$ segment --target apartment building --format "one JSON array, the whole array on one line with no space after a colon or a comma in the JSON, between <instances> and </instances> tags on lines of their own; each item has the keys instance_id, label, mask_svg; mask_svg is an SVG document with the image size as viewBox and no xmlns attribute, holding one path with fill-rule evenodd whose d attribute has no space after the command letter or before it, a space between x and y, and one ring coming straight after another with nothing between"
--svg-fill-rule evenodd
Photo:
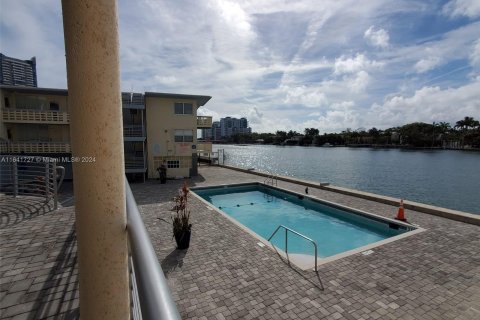
<instances>
[{"instance_id":1,"label":"apartment building","mask_svg":"<svg viewBox=\"0 0 480 320\"><path fill-rule=\"evenodd\" d=\"M29 60L23 60L11 57L6 56L0 52L0 84L4 85L19 86L24 86L37 87L36 59L33 57Z\"/></svg>"},{"instance_id":2,"label":"apartment building","mask_svg":"<svg viewBox=\"0 0 480 320\"><path fill-rule=\"evenodd\" d=\"M143 180L145 180L147 170L146 147L146 125L145 102L144 95L140 93L129 93L123 92L122 97L123 133L124 139L124 152L125 170L126 174L133 177L138 176Z\"/></svg>"},{"instance_id":3,"label":"apartment building","mask_svg":"<svg viewBox=\"0 0 480 320\"><path fill-rule=\"evenodd\" d=\"M211 97L206 96L149 92L145 93L122 93L125 171L128 176L144 178L158 178L157 168L165 161L168 168L167 176L171 178L186 177L196 174L197 129L208 128L212 125L212 117L197 117L197 109L209 101ZM47 156L59 159L59 164L66 167L66 179L72 179L71 161L67 161L71 155L69 124L70 120L68 97L68 90L56 89L0 85L0 153L39 156Z\"/></svg>"},{"instance_id":4,"label":"apartment building","mask_svg":"<svg viewBox=\"0 0 480 320\"><path fill-rule=\"evenodd\" d=\"M71 156L69 124L70 119L68 111L68 95L67 90L21 86L10 86L0 85L0 99L1 103L0 114L0 153L5 154L33 155L37 156L46 155L60 159ZM71 165L67 162L59 164L65 166L67 179L72 177Z\"/></svg>"},{"instance_id":5,"label":"apartment building","mask_svg":"<svg viewBox=\"0 0 480 320\"><path fill-rule=\"evenodd\" d=\"M211 98L210 96L175 94L168 93L146 92L145 94L147 121L148 178L158 178L157 168L163 163L167 166L167 177L183 177L196 175L197 171L197 129L208 128L212 127L212 117L197 116L197 109L207 103Z\"/></svg>"}]
</instances>

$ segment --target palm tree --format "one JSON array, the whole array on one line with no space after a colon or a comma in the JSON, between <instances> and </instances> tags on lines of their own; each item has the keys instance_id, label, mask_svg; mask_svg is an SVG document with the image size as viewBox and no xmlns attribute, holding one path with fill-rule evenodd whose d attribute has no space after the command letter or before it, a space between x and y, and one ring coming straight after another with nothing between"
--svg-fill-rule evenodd
<instances>
[{"instance_id":1,"label":"palm tree","mask_svg":"<svg viewBox=\"0 0 480 320\"><path fill-rule=\"evenodd\" d=\"M474 130L475 128L480 129L480 122L478 120L474 120L471 122L471 126Z\"/></svg>"},{"instance_id":2,"label":"palm tree","mask_svg":"<svg viewBox=\"0 0 480 320\"><path fill-rule=\"evenodd\" d=\"M456 128L461 128L461 130L468 130L468 128L474 128L478 127L480 123L472 117L468 117L468 116L461 120L457 121L455 127Z\"/></svg>"},{"instance_id":3,"label":"palm tree","mask_svg":"<svg viewBox=\"0 0 480 320\"><path fill-rule=\"evenodd\" d=\"M441 122L437 124L436 125L439 130L439 132L444 134L451 130L451 125L447 122Z\"/></svg>"},{"instance_id":4,"label":"palm tree","mask_svg":"<svg viewBox=\"0 0 480 320\"><path fill-rule=\"evenodd\" d=\"M469 128L470 128L474 129L480 127L480 123L472 117L465 117L465 118L456 122L455 129L460 128L461 132L461 142L464 146L466 137L469 136L469 131L468 133Z\"/></svg>"}]
</instances>

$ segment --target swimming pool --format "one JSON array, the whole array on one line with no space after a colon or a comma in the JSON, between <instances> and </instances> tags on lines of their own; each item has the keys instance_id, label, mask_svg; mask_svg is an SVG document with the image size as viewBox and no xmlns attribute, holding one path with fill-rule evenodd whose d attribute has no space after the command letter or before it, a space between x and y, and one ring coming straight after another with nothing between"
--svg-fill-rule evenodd
<instances>
[{"instance_id":1,"label":"swimming pool","mask_svg":"<svg viewBox=\"0 0 480 320\"><path fill-rule=\"evenodd\" d=\"M206 201L265 240L269 238L279 225L283 225L310 238L315 241L318 247L318 257L326 258L361 248L393 238L403 235L417 228L410 225L364 212L323 201L271 186L257 183L235 185L192 188L191 190ZM288 241L288 253L303 256L310 256L314 255L312 243L290 233ZM285 251L285 233L280 231L272 238L271 243L280 250Z\"/></svg>"}]
</instances>

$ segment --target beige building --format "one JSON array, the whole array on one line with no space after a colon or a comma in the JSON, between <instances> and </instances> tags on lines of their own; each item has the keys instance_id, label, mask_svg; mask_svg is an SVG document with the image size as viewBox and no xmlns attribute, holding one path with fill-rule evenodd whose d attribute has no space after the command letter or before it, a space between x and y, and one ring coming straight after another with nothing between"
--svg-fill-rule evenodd
<instances>
[{"instance_id":1,"label":"beige building","mask_svg":"<svg viewBox=\"0 0 480 320\"><path fill-rule=\"evenodd\" d=\"M210 96L190 95L162 93L146 92L145 97L147 124L148 178L159 178L157 170L164 161L167 168L167 177L171 178L180 177L187 177L196 174L197 168L197 129L208 128L212 127L212 117L197 117L197 109L207 103L211 98Z\"/></svg>"},{"instance_id":2,"label":"beige building","mask_svg":"<svg viewBox=\"0 0 480 320\"><path fill-rule=\"evenodd\" d=\"M66 90L29 87L9 86L0 86L0 97L1 101L0 116L0 150L2 153L21 154L70 154L70 144L68 102L68 95Z\"/></svg>"},{"instance_id":3,"label":"beige building","mask_svg":"<svg viewBox=\"0 0 480 320\"><path fill-rule=\"evenodd\" d=\"M157 169L165 160L168 178L188 177L197 173L197 129L210 128L212 124L212 117L197 117L197 109L207 103L212 98L207 96L148 92L144 94L138 93L122 93L125 169L128 176L136 176L152 178L159 178ZM71 157L69 122L70 122L68 96L68 90L0 85L1 106L0 111L0 154L43 155L61 159ZM66 179L71 178L71 163L59 161L67 168Z\"/></svg>"}]
</instances>

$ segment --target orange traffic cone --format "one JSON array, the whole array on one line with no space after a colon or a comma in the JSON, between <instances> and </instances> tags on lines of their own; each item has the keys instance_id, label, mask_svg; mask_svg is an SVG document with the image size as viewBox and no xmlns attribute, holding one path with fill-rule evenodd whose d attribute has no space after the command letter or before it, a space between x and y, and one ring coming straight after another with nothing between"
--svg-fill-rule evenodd
<instances>
[{"instance_id":1,"label":"orange traffic cone","mask_svg":"<svg viewBox=\"0 0 480 320\"><path fill-rule=\"evenodd\" d=\"M402 221L407 221L407 220L404 215L403 199L400 200L400 205L398 209L397 215L395 219Z\"/></svg>"}]
</instances>

